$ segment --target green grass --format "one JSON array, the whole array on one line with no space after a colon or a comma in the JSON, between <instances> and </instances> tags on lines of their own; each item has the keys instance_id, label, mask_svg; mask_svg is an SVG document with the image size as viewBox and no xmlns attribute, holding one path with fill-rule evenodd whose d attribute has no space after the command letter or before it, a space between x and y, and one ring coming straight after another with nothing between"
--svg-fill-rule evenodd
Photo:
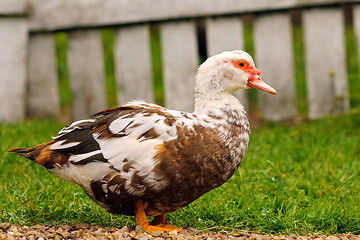
<instances>
[{"instance_id":1,"label":"green grass","mask_svg":"<svg viewBox=\"0 0 360 240\"><path fill-rule=\"evenodd\" d=\"M345 38L347 58L346 60L347 64L348 80L349 85L350 103L353 106L359 106L360 104L360 71L359 66L360 64L358 60L359 53L360 50L356 48L356 39L355 34L353 30L354 29L352 25L347 25L346 28L345 34L346 40Z\"/></svg>"},{"instance_id":2,"label":"green grass","mask_svg":"<svg viewBox=\"0 0 360 240\"><path fill-rule=\"evenodd\" d=\"M190 226L200 229L219 225L234 228L245 229L257 232L281 234L297 234L320 233L330 234L351 232L360 234L360 158L360 109L355 108L350 115L303 123L293 126L270 123L253 130L249 148L241 167L229 181L219 188L212 191L188 206L167 216L172 223L181 226ZM0 125L0 144L2 156L0 162L1 180L0 191L1 207L0 220L22 225L43 224L89 223L110 226L134 225L132 217L118 216L107 213L88 198L78 186L51 175L46 170L30 161L6 152L9 147L19 146L28 147L49 140L51 135L55 135L62 125L54 121L29 121L22 123L7 125Z\"/></svg>"},{"instance_id":3,"label":"green grass","mask_svg":"<svg viewBox=\"0 0 360 240\"><path fill-rule=\"evenodd\" d=\"M292 30L293 34L292 39L293 37L293 54L294 58L293 60L296 67L294 69L296 96L297 101L296 101L298 113L300 117L307 117L307 112L308 104L307 106L306 84L306 80L304 52L303 38L303 34L301 26L295 25Z\"/></svg>"},{"instance_id":4,"label":"green grass","mask_svg":"<svg viewBox=\"0 0 360 240\"><path fill-rule=\"evenodd\" d=\"M163 72L162 67L162 62L161 41L160 37L159 26L157 25L152 25L151 30L151 55L152 69L152 73L153 85L152 83L154 94L154 102L163 106L165 102L163 78L162 73Z\"/></svg>"},{"instance_id":5,"label":"green grass","mask_svg":"<svg viewBox=\"0 0 360 240\"><path fill-rule=\"evenodd\" d=\"M72 102L72 96L69 79L69 74L67 66L67 62L66 51L68 47L67 42L67 34L64 33L65 32L55 33L54 38L55 46L57 58L57 64L58 84L58 88L62 90L60 91L59 92L60 104L62 107L63 112L66 112L69 107L71 106Z\"/></svg>"},{"instance_id":6,"label":"green grass","mask_svg":"<svg viewBox=\"0 0 360 240\"><path fill-rule=\"evenodd\" d=\"M114 30L110 28L107 28L102 30L102 38L103 52L104 64L105 78L105 82L107 102L107 106L110 107L114 107L118 105L117 102L117 88L115 72L115 68L114 51L115 41Z\"/></svg>"}]
</instances>

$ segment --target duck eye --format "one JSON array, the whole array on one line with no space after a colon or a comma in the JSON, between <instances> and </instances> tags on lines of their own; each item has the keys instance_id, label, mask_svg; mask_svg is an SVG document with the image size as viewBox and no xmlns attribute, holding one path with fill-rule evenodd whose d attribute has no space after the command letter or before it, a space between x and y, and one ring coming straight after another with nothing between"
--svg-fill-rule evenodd
<instances>
[{"instance_id":1,"label":"duck eye","mask_svg":"<svg viewBox=\"0 0 360 240\"><path fill-rule=\"evenodd\" d=\"M234 65L233 66L239 69L244 70L249 67L250 67L250 64L244 59L239 59L237 60L236 60L230 62Z\"/></svg>"},{"instance_id":2,"label":"duck eye","mask_svg":"<svg viewBox=\"0 0 360 240\"><path fill-rule=\"evenodd\" d=\"M245 67L245 63L243 62L239 62L239 66L241 67Z\"/></svg>"}]
</instances>

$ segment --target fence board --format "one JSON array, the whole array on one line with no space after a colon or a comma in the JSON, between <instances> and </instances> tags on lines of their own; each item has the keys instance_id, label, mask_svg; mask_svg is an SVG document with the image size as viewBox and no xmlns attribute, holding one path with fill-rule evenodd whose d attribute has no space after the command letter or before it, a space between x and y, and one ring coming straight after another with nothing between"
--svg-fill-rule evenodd
<instances>
[{"instance_id":1,"label":"fence board","mask_svg":"<svg viewBox=\"0 0 360 240\"><path fill-rule=\"evenodd\" d=\"M292 119L296 113L293 66L292 43L292 32L290 15L286 13L274 13L272 14L264 14L256 17L254 25L255 51L255 56L257 67L262 71L262 75L263 80L276 89L278 95L275 97L267 93L259 91L259 107L261 112L265 119L274 121Z\"/></svg>"},{"instance_id":2,"label":"fence board","mask_svg":"<svg viewBox=\"0 0 360 240\"><path fill-rule=\"evenodd\" d=\"M111 25L157 21L176 19L184 19L196 17L201 17L214 15L237 14L252 12L295 8L303 6L315 6L333 4L342 4L348 2L359 2L359 0L295 0L291 1L267 0L195 0L154 0L150 1L138 0L127 1L109 0L105 1L101 0L93 0L89 1L83 0L53 0L49 1L39 0L31 0L33 12L30 23L30 27L33 31L50 30L67 29L77 27L82 27Z\"/></svg>"},{"instance_id":3,"label":"fence board","mask_svg":"<svg viewBox=\"0 0 360 240\"><path fill-rule=\"evenodd\" d=\"M194 99L193 95L194 85L194 78L196 69L198 64L196 32L194 21L181 21L177 22L161 23L160 32L162 47L163 71L165 90L165 102L167 107L185 111L193 111Z\"/></svg>"},{"instance_id":4,"label":"fence board","mask_svg":"<svg viewBox=\"0 0 360 240\"><path fill-rule=\"evenodd\" d=\"M0 15L24 15L29 13L30 11L30 5L28 1L29 0L1 0L0 3Z\"/></svg>"},{"instance_id":5,"label":"fence board","mask_svg":"<svg viewBox=\"0 0 360 240\"><path fill-rule=\"evenodd\" d=\"M26 58L28 31L26 19L20 18L10 18L4 17L0 19L0 87L0 122L12 122L22 120L25 114L25 100L26 78Z\"/></svg>"},{"instance_id":6,"label":"fence board","mask_svg":"<svg viewBox=\"0 0 360 240\"><path fill-rule=\"evenodd\" d=\"M124 27L117 30L116 37L115 55L117 83L118 87L118 100L121 105L133 99L141 99L152 102L153 98L151 71L150 48L150 44L149 29L148 25L136 25L134 26Z\"/></svg>"},{"instance_id":7,"label":"fence board","mask_svg":"<svg viewBox=\"0 0 360 240\"><path fill-rule=\"evenodd\" d=\"M354 29L357 41L358 56L359 62L360 64L360 5L354 5L353 8L353 19Z\"/></svg>"},{"instance_id":8,"label":"fence board","mask_svg":"<svg viewBox=\"0 0 360 240\"><path fill-rule=\"evenodd\" d=\"M212 56L221 52L229 50L244 49L243 36L243 25L241 19L238 17L226 17L218 18L208 18L206 21L206 32L207 52L208 56ZM248 108L247 93L241 90L234 93L234 94L240 101L244 106L247 111Z\"/></svg>"},{"instance_id":9,"label":"fence board","mask_svg":"<svg viewBox=\"0 0 360 240\"><path fill-rule=\"evenodd\" d=\"M345 54L344 43L344 23L341 9L335 8L329 9L311 9L304 11L303 16L305 53L307 84L307 90L309 110L309 117L313 119L322 117L326 115L349 111L349 100L347 83Z\"/></svg>"},{"instance_id":10,"label":"fence board","mask_svg":"<svg viewBox=\"0 0 360 240\"><path fill-rule=\"evenodd\" d=\"M104 72L103 67L103 60L101 39L99 30L77 30L69 32L68 43L69 48L68 51L68 59L71 88L73 92L73 118L77 119L85 117L105 108Z\"/></svg>"},{"instance_id":11,"label":"fence board","mask_svg":"<svg viewBox=\"0 0 360 240\"><path fill-rule=\"evenodd\" d=\"M57 84L56 57L54 46L54 42L52 34L36 34L30 36L29 42L28 65L28 76L27 99L26 103L27 115L30 117L37 118L56 117L59 112L59 98Z\"/></svg>"}]
</instances>

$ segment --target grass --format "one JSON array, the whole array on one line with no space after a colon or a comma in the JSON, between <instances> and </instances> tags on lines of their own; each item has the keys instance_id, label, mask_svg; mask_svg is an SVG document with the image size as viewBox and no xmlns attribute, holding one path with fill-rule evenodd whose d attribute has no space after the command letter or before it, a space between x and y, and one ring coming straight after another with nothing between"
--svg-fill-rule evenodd
<instances>
[{"instance_id":1,"label":"grass","mask_svg":"<svg viewBox=\"0 0 360 240\"><path fill-rule=\"evenodd\" d=\"M298 234L321 233L330 234L351 232L360 234L360 172L360 147L360 109L353 109L350 115L308 122L293 126L269 123L254 130L252 134L249 148L241 167L229 181L219 188L212 191L188 206L169 215L171 223L181 226L190 226L200 229L219 225L233 228L246 229L257 232L281 234ZM63 126L55 121L28 121L21 123L0 126L1 146L2 157L0 161L0 191L1 207L0 220L20 225L87 223L113 226L134 225L133 217L110 215L89 199L79 187L47 173L45 169L27 160L5 152L9 147L18 146L28 147L46 141Z\"/></svg>"}]
</instances>

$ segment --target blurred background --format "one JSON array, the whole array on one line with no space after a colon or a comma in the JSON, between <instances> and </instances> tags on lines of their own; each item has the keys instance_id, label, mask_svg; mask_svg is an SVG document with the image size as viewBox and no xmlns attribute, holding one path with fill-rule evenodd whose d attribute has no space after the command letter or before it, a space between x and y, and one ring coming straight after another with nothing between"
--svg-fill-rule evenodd
<instances>
[{"instance_id":1,"label":"blurred background","mask_svg":"<svg viewBox=\"0 0 360 240\"><path fill-rule=\"evenodd\" d=\"M225 0L198 1L162 0L148 1L54 0L50 1L36 0L2 0L0 4L0 122L14 122L30 118L55 118L68 121L88 116L102 109L119 105L133 99L142 99L180 110L193 111L193 79L197 66L208 57L226 50L242 49L248 51L254 58L258 68L262 71L262 78L278 91L277 97L251 90L235 93L250 114L254 122L269 121L297 121L305 119L314 119L349 112L351 108L358 109L360 101L359 53L360 39L360 1L328 0L286 1L257 1Z\"/></svg>"}]
</instances>

